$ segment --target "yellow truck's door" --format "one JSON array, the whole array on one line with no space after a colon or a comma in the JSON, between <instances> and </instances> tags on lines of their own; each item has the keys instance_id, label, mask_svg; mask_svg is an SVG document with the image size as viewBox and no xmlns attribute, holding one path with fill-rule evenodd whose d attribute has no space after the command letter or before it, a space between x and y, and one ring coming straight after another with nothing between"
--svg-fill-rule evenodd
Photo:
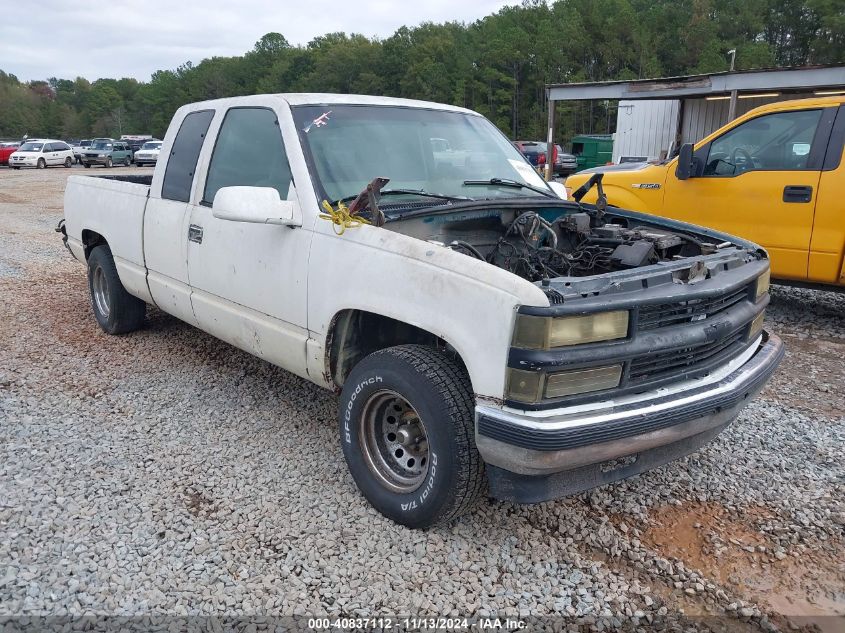
<instances>
[{"instance_id":1,"label":"yellow truck's door","mask_svg":"<svg viewBox=\"0 0 845 633\"><path fill-rule=\"evenodd\" d=\"M809 258L808 277L810 281L828 284L845 285L845 225L845 167L845 106L840 106L830 137L820 179Z\"/></svg>"},{"instance_id":2,"label":"yellow truck's door","mask_svg":"<svg viewBox=\"0 0 845 633\"><path fill-rule=\"evenodd\" d=\"M694 176L682 181L672 171L666 177L663 210L668 216L704 225L753 240L769 250L773 277L802 280L807 278L809 252L821 169L836 109L818 107L774 112L749 119L694 149Z\"/></svg>"}]
</instances>

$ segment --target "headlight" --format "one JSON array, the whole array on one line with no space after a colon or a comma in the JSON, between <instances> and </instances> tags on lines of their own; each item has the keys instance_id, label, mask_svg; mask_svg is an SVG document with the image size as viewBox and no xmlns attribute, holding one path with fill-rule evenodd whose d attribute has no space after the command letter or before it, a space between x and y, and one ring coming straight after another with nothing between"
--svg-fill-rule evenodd
<instances>
[{"instance_id":1,"label":"headlight","mask_svg":"<svg viewBox=\"0 0 845 633\"><path fill-rule=\"evenodd\" d=\"M622 364L546 374L515 369L509 369L507 395L508 399L526 403L535 403L544 398L549 399L604 390L617 387L620 383L622 372Z\"/></svg>"},{"instance_id":2,"label":"headlight","mask_svg":"<svg viewBox=\"0 0 845 633\"><path fill-rule=\"evenodd\" d=\"M749 340L754 340L759 336L763 329L764 320L765 314L765 310L759 314L755 318L751 323L749 330Z\"/></svg>"},{"instance_id":3,"label":"headlight","mask_svg":"<svg viewBox=\"0 0 845 633\"><path fill-rule=\"evenodd\" d=\"M759 300L763 295L769 291L770 285L770 271L768 268L766 272L761 275L757 278L756 287L756 293L755 300Z\"/></svg>"},{"instance_id":4,"label":"headlight","mask_svg":"<svg viewBox=\"0 0 845 633\"><path fill-rule=\"evenodd\" d=\"M517 315L513 338L513 345L518 348L531 349L543 349L617 339L626 337L628 332L629 313L625 311L615 311L576 316L554 318L525 315Z\"/></svg>"},{"instance_id":5,"label":"headlight","mask_svg":"<svg viewBox=\"0 0 845 633\"><path fill-rule=\"evenodd\" d=\"M103 158L101 157L106 157L106 154L98 154L98 157Z\"/></svg>"}]
</instances>

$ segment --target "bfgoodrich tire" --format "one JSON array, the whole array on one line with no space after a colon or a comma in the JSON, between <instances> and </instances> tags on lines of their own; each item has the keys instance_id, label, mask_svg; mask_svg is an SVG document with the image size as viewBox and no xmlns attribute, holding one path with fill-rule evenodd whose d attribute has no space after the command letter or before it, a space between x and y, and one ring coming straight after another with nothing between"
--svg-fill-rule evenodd
<instances>
[{"instance_id":1,"label":"bfgoodrich tire","mask_svg":"<svg viewBox=\"0 0 845 633\"><path fill-rule=\"evenodd\" d=\"M470 384L464 368L447 353L421 345L403 345L376 352L363 359L352 371L345 382L340 400L339 425L342 447L350 472L363 495L382 515L411 528L425 528L449 522L472 508L487 488L484 467L474 443L474 401Z\"/></svg>"},{"instance_id":2,"label":"bfgoodrich tire","mask_svg":"<svg viewBox=\"0 0 845 633\"><path fill-rule=\"evenodd\" d=\"M124 334L142 328L146 307L143 301L129 294L120 281L110 249L106 244L93 249L88 259L88 278L93 312L98 323L105 332L111 334Z\"/></svg>"}]
</instances>

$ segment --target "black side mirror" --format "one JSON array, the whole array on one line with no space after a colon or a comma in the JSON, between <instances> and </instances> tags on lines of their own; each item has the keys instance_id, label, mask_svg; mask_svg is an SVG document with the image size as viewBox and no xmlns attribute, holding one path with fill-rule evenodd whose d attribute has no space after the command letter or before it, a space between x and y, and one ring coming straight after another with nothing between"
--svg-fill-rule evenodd
<instances>
[{"instance_id":1,"label":"black side mirror","mask_svg":"<svg viewBox=\"0 0 845 633\"><path fill-rule=\"evenodd\" d=\"M690 142L682 145L679 152L678 161L675 174L679 180L685 180L694 176L695 170L693 151L693 146Z\"/></svg>"}]
</instances>

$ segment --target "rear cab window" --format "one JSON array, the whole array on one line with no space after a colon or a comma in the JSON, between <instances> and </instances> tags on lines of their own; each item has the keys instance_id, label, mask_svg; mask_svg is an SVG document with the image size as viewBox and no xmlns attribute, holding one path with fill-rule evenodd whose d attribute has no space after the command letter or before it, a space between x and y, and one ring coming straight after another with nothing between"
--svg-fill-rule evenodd
<instances>
[{"instance_id":1,"label":"rear cab window","mask_svg":"<svg viewBox=\"0 0 845 633\"><path fill-rule=\"evenodd\" d=\"M175 139L168 159L161 192L161 198L184 202L190 201L191 189L198 159L210 124L214 116L214 110L202 110L189 113L183 120Z\"/></svg>"}]
</instances>

